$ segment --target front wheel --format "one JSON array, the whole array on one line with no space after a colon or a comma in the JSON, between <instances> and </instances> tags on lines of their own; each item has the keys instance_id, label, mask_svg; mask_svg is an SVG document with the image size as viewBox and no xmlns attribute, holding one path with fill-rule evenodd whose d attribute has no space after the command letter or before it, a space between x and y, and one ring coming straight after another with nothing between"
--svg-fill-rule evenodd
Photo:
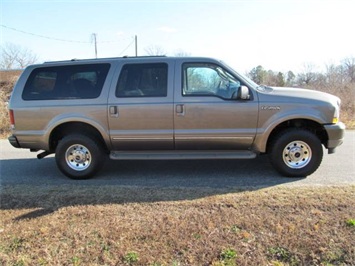
<instances>
[{"instance_id":1,"label":"front wheel","mask_svg":"<svg viewBox=\"0 0 355 266\"><path fill-rule=\"evenodd\" d=\"M302 129L289 129L280 133L271 143L269 151L270 160L275 169L284 176L293 177L305 177L315 172L321 163L323 156L323 152L322 145L318 137L309 131Z\"/></svg>"},{"instance_id":2,"label":"front wheel","mask_svg":"<svg viewBox=\"0 0 355 266\"><path fill-rule=\"evenodd\" d=\"M86 179L92 177L95 173L99 171L103 165L105 159L105 155L99 141L98 143L93 139L83 135L77 134L73 134L65 137L60 141L56 149L55 157L57 165L61 172L67 176L72 179Z\"/></svg>"}]
</instances>

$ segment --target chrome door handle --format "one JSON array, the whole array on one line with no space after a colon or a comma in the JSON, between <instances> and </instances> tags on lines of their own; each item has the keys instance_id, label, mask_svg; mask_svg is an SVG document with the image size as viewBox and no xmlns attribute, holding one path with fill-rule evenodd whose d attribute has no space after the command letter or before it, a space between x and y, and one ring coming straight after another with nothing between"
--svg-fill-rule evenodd
<instances>
[{"instance_id":1,"label":"chrome door handle","mask_svg":"<svg viewBox=\"0 0 355 266\"><path fill-rule=\"evenodd\" d=\"M117 117L119 116L118 107L116 106L110 106L109 108L109 112L111 117Z\"/></svg>"}]
</instances>

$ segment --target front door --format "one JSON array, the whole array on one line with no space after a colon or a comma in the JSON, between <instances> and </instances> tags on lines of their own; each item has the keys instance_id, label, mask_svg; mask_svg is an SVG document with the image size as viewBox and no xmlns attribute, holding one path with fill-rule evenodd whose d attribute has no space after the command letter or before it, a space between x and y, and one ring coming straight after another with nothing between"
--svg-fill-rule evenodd
<instances>
[{"instance_id":1,"label":"front door","mask_svg":"<svg viewBox=\"0 0 355 266\"><path fill-rule=\"evenodd\" d=\"M180 76L181 83L175 92L175 113L174 128L175 148L179 150L238 150L251 148L256 133L258 104L250 89L250 99L244 100L235 100L235 95L242 85L245 85L221 66L214 63L200 63L186 63L176 68L176 76Z\"/></svg>"}]
</instances>

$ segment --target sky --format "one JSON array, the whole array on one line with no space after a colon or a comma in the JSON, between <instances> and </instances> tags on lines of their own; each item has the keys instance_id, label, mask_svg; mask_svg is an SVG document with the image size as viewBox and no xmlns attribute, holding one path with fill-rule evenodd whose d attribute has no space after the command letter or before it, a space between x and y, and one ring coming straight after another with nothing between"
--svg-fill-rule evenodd
<instances>
[{"instance_id":1,"label":"sky","mask_svg":"<svg viewBox=\"0 0 355 266\"><path fill-rule=\"evenodd\" d=\"M244 73L259 65L268 70L301 72L308 65L312 64L316 68L321 68L327 65L340 63L342 59L355 56L355 0L180 0L102 0L0 0L0 46L11 43L30 50L39 57L39 62L47 61L91 58L95 58L95 47L92 35L96 34L98 57L135 56L134 36L137 36L138 55L146 55L148 47L159 46L171 57L180 51L193 56L213 57L224 61L238 71Z\"/></svg>"}]
</instances>

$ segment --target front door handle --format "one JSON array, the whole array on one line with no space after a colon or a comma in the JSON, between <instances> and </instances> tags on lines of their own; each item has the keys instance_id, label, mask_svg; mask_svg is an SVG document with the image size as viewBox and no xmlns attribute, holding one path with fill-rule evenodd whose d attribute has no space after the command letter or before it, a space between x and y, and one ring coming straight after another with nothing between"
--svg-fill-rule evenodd
<instances>
[{"instance_id":1,"label":"front door handle","mask_svg":"<svg viewBox=\"0 0 355 266\"><path fill-rule=\"evenodd\" d=\"M176 112L178 116L184 116L185 114L185 108L183 104L177 104L176 107Z\"/></svg>"},{"instance_id":2,"label":"front door handle","mask_svg":"<svg viewBox=\"0 0 355 266\"><path fill-rule=\"evenodd\" d=\"M119 116L118 107L116 106L110 106L109 109L110 116L113 117L117 118Z\"/></svg>"}]
</instances>

